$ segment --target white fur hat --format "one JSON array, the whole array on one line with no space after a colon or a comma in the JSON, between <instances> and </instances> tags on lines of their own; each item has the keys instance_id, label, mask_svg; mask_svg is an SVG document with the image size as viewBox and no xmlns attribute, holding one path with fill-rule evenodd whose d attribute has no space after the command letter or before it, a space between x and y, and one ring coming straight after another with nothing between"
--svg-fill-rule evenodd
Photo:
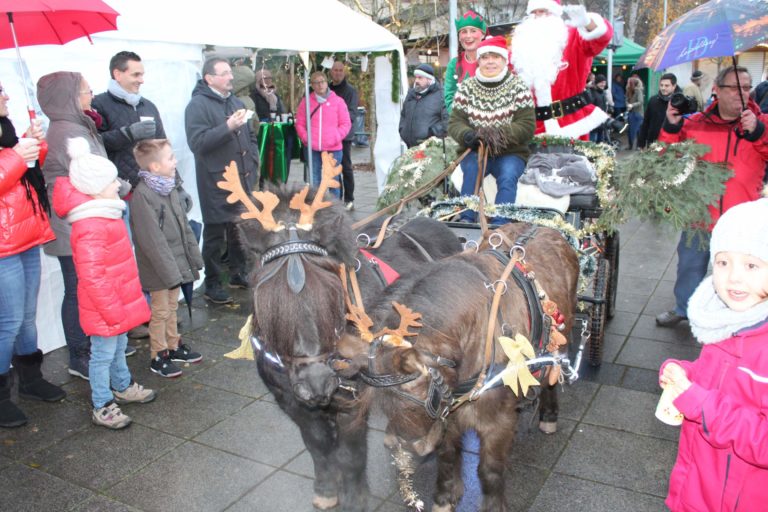
<instances>
[{"instance_id":1,"label":"white fur hat","mask_svg":"<svg viewBox=\"0 0 768 512\"><path fill-rule=\"evenodd\" d=\"M710 258L713 262L716 254L724 251L739 252L754 256L768 263L768 197L759 200L743 203L735 206L726 211L718 220L713 230L710 245Z\"/></svg>"},{"instance_id":2,"label":"white fur hat","mask_svg":"<svg viewBox=\"0 0 768 512\"><path fill-rule=\"evenodd\" d=\"M69 167L69 177L72 184L78 191L90 195L95 195L100 193L117 179L117 170L115 166L109 159L91 153L88 141L81 137L69 139L67 151L71 159Z\"/></svg>"},{"instance_id":3,"label":"white fur hat","mask_svg":"<svg viewBox=\"0 0 768 512\"><path fill-rule=\"evenodd\" d=\"M531 14L532 11L539 9L546 9L552 14L556 16L561 16L563 12L562 6L560 0L529 0L526 11L527 14Z\"/></svg>"}]
</instances>

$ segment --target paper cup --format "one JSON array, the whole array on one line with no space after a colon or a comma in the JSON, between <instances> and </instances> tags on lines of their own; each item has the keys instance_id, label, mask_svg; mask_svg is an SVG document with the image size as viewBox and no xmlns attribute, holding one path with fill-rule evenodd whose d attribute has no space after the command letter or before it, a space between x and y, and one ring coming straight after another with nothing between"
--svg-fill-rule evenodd
<instances>
[{"instance_id":1,"label":"paper cup","mask_svg":"<svg viewBox=\"0 0 768 512\"><path fill-rule=\"evenodd\" d=\"M289 119L289 114L285 113L281 114L281 120L283 123L287 123Z\"/></svg>"},{"instance_id":2,"label":"paper cup","mask_svg":"<svg viewBox=\"0 0 768 512\"><path fill-rule=\"evenodd\" d=\"M140 120L141 122L148 121L154 121L154 117L152 116L140 116Z\"/></svg>"},{"instance_id":3,"label":"paper cup","mask_svg":"<svg viewBox=\"0 0 768 512\"><path fill-rule=\"evenodd\" d=\"M19 144L23 147L27 147L41 144L40 143L39 140L35 138L24 137L19 139ZM26 161L28 168L32 168L35 166L36 160Z\"/></svg>"},{"instance_id":4,"label":"paper cup","mask_svg":"<svg viewBox=\"0 0 768 512\"><path fill-rule=\"evenodd\" d=\"M683 422L684 417L674 405L673 402L677 395L672 390L672 388L668 387L663 390L655 412L656 418L666 424L673 426L680 426Z\"/></svg>"}]
</instances>

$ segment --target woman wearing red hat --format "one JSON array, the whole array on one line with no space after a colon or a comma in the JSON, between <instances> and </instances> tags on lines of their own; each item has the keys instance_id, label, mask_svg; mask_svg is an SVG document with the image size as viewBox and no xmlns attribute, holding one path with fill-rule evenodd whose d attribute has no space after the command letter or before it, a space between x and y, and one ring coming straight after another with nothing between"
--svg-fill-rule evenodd
<instances>
[{"instance_id":1,"label":"woman wearing red hat","mask_svg":"<svg viewBox=\"0 0 768 512\"><path fill-rule=\"evenodd\" d=\"M452 108L453 99L459 85L464 79L474 76L477 68L477 49L487 32L487 26L482 16L469 9L463 16L455 20L455 24L459 41L463 50L458 56L450 60L447 66L444 81L444 90L445 104L449 114Z\"/></svg>"},{"instance_id":2,"label":"woman wearing red hat","mask_svg":"<svg viewBox=\"0 0 768 512\"><path fill-rule=\"evenodd\" d=\"M482 142L488 153L486 173L494 176L497 183L496 203L515 203L517 188L517 182L524 170L529 153L528 145L533 136L535 128L534 104L530 90L508 67L509 55L505 39L499 35L485 40L477 47L478 68L474 77L466 79L461 83L455 96L448 129L450 136L464 148L473 149L462 162L463 180L461 196L473 195L478 171L477 150ZM475 222L475 212L465 212L461 214L462 221ZM493 221L505 222L504 218Z\"/></svg>"}]
</instances>

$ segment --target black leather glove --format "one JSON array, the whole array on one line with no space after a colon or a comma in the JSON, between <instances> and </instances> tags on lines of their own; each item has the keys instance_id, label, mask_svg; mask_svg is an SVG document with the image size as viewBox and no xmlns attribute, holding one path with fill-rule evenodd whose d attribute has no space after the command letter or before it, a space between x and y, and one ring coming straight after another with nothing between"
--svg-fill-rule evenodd
<instances>
[{"instance_id":1,"label":"black leather glove","mask_svg":"<svg viewBox=\"0 0 768 512\"><path fill-rule=\"evenodd\" d=\"M133 142L135 142L146 139L153 138L156 133L156 120L146 120L142 121L136 122L126 127L122 127L120 130L127 138Z\"/></svg>"},{"instance_id":2,"label":"black leather glove","mask_svg":"<svg viewBox=\"0 0 768 512\"><path fill-rule=\"evenodd\" d=\"M468 148L472 149L476 149L479 147L480 139L475 131L469 131L464 134L463 139L464 145Z\"/></svg>"}]
</instances>

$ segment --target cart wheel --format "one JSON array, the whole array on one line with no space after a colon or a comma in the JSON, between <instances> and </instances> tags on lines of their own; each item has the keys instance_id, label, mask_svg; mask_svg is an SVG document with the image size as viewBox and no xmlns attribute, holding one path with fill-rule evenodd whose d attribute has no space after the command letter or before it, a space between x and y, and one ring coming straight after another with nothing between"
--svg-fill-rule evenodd
<instances>
[{"instance_id":1,"label":"cart wheel","mask_svg":"<svg viewBox=\"0 0 768 512\"><path fill-rule=\"evenodd\" d=\"M619 273L619 256L620 250L619 241L620 243L619 231L615 231L610 235L606 236L605 251L604 257L610 262L610 272L608 286L606 292L606 305L607 303L606 315L608 319L612 319L616 311L616 303Z\"/></svg>"},{"instance_id":2,"label":"cart wheel","mask_svg":"<svg viewBox=\"0 0 768 512\"><path fill-rule=\"evenodd\" d=\"M596 303L591 307L590 324L591 332L589 342L588 359L591 366L601 366L603 353L607 303ZM601 258L599 261L594 283L594 295L595 299L606 299L609 281L610 263L606 258Z\"/></svg>"}]
</instances>

